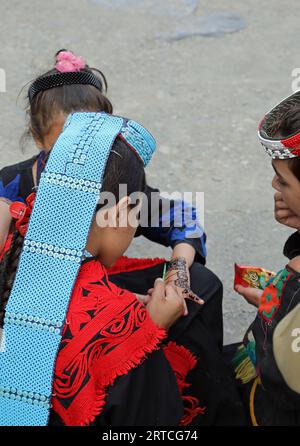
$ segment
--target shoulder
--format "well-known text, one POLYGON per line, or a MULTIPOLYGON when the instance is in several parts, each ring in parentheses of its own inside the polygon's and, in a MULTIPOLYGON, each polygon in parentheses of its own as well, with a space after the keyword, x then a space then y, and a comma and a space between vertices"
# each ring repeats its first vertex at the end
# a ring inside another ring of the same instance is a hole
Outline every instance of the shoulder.
POLYGON ((11 201, 24 201, 29 194, 31 190, 32 186, 32 167, 37 157, 35 156, 22 162, 5 167, 0 170, 0 196, 8 199, 11 201))
POLYGON ((287 258, 291 260, 295 257, 300 255, 300 233, 297 231, 288 237, 288 238, 284 246, 283 253, 287 258))
POLYGON ((37 156, 33 156, 33 157, 27 160, 11 165, 3 167, 0 171, 0 180, 5 183, 9 182, 10 181, 15 178, 18 174, 23 174, 24 172, 28 172, 32 167, 34 163, 37 158, 37 156))
POLYGON ((294 270, 295 271, 300 273, 300 255, 297 255, 297 256, 290 260, 290 263, 289 261, 288 266, 294 270))

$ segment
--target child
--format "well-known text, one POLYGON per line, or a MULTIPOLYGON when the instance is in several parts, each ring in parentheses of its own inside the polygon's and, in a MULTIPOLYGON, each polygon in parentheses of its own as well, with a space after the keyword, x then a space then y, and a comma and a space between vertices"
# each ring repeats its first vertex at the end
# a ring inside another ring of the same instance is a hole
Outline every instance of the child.
MULTIPOLYGON (((257 317, 246 333, 243 343, 238 349, 233 362, 239 384, 252 425, 300 425, 300 355, 298 346, 300 339, 295 339, 300 332, 300 251, 299 234, 297 233, 289 238, 284 249, 284 254, 291 261, 271 279, 264 290, 249 288, 238 285, 235 290, 258 308, 257 317)), ((297 92, 282 102, 266 115, 260 124, 259 133, 260 141, 272 159, 272 163, 275 173, 272 183, 277 192, 279 218, 300 217, 300 153, 299 149, 300 139, 300 93, 297 92), (280 213, 279 208, 285 212, 280 213)))

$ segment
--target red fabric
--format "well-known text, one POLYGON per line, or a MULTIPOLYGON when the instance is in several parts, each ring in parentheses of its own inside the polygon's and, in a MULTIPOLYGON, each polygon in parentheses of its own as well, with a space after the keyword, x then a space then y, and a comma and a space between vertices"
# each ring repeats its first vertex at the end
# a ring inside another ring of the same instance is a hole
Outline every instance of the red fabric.
POLYGON ((0 254, 0 260, 1 262, 5 254, 10 248, 11 243, 13 234, 11 233, 9 233, 4 246, 0 254))
POLYGON ((15 227, 24 238, 25 236, 34 203, 36 196, 36 192, 32 192, 26 199, 26 204, 21 202, 14 202, 9 206, 10 213, 12 217, 15 221, 15 227))
POLYGON ((91 260, 82 265, 73 290, 62 335, 62 339, 55 366, 53 389, 54 395, 52 399, 54 409, 66 425, 89 425, 97 415, 101 413, 105 404, 107 386, 112 385, 116 377, 127 373, 142 362, 146 355, 158 348, 161 341, 166 335, 165 330, 158 328, 152 321, 145 307, 139 303, 134 294, 120 288, 109 282, 107 272, 97 260, 91 260))
POLYGON ((184 415, 180 422, 180 425, 189 425, 198 414, 204 414, 205 407, 201 408, 199 405, 199 401, 196 397, 186 394, 185 390, 190 387, 190 384, 186 381, 188 373, 195 367, 198 361, 192 353, 188 349, 183 346, 178 345, 174 342, 169 342, 164 348, 164 352, 176 376, 178 387, 184 403, 184 415))
MULTIPOLYGON (((293 149, 299 149, 300 147, 300 133, 297 134, 286 139, 281 140, 282 143, 285 147, 293 149)), ((294 151, 291 152, 294 153, 294 151)))
POLYGON ((109 275, 117 274, 121 272, 127 272, 149 268, 156 265, 166 262, 166 259, 162 258, 129 258, 125 256, 121 256, 118 260, 113 267, 107 269, 108 276, 109 275))
MULTIPOLYGON (((24 238, 28 227, 30 217, 36 196, 35 191, 28 196, 26 200, 26 204, 21 202, 12 202, 9 207, 9 209, 11 216, 15 222, 15 227, 24 238)), ((14 233, 10 232, 7 238, 3 249, 0 254, 0 260, 1 262, 5 254, 9 250, 11 243, 13 234, 14 233)))
POLYGON ((300 147, 294 149, 290 152, 293 154, 299 157, 300 157, 300 147))

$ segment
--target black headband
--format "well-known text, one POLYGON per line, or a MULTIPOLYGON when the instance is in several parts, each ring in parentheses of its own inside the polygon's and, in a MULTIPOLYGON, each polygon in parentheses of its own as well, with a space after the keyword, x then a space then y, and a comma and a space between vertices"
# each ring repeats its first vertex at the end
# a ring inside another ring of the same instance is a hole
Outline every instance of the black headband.
POLYGON ((80 84, 92 85, 102 92, 102 84, 100 80, 94 73, 85 71, 79 71, 75 72, 60 72, 56 73, 43 77, 37 79, 30 87, 28 91, 28 95, 30 103, 35 95, 41 91, 47 90, 52 88, 65 85, 80 84))

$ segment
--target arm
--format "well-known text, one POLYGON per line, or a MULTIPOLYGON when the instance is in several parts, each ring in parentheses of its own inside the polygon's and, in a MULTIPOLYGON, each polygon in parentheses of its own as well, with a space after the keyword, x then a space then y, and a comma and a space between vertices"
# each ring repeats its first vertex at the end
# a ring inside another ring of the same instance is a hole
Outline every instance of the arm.
POLYGON ((205 265, 206 253, 206 235, 198 220, 197 216, 196 209, 188 203, 181 200, 169 200, 159 195, 159 190, 146 186, 145 194, 147 198, 146 203, 143 204, 141 214, 141 223, 137 231, 136 236, 142 235, 150 240, 172 248, 174 251, 171 257, 185 257, 190 267, 194 260, 205 265))
POLYGON ((1 252, 5 244, 8 234, 12 218, 9 212, 9 206, 10 202, 9 201, 5 199, 0 197, 0 252, 1 252))
POLYGON ((0 254, 3 249, 6 241, 12 219, 9 212, 9 206, 16 194, 16 189, 13 184, 9 182, 6 173, 7 169, 3 168, 0 173, 0 254))
POLYGON ((249 287, 243 287, 242 285, 238 285, 235 287, 235 291, 243 297, 244 297, 247 302, 252 305, 258 308, 260 304, 261 297, 263 293, 263 290, 255 288, 249 287))
POLYGON ((10 166, 3 168, 0 172, 0 253, 3 248, 8 235, 9 229, 12 219, 9 212, 9 206, 12 202, 16 201, 20 201, 24 202, 24 199, 20 195, 20 182, 21 176, 16 167, 17 166, 10 166))
POLYGON ((187 243, 183 242, 182 242, 175 245, 172 253, 171 260, 172 260, 179 257, 184 257, 186 261, 187 265, 189 269, 192 265, 194 261, 196 252, 195 248, 191 245, 187 243))

